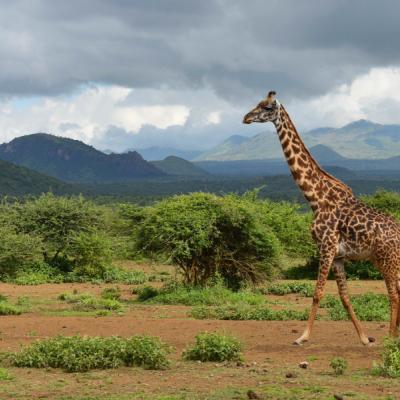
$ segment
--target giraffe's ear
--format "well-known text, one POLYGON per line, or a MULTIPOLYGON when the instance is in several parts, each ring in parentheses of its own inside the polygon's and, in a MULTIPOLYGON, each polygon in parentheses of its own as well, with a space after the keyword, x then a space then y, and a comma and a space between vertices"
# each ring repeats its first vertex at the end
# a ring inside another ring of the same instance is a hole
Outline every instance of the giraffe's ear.
POLYGON ((275 91, 270 91, 267 96, 266 99, 267 102, 271 104, 275 99, 276 93, 275 91))

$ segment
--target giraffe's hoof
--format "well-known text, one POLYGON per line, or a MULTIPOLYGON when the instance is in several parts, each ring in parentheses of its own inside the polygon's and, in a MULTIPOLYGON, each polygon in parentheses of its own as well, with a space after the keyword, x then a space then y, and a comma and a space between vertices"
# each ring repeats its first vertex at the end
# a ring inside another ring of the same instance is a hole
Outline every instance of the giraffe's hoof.
POLYGON ((294 341, 293 344, 294 345, 295 345, 299 346, 307 342, 309 340, 303 339, 298 339, 294 341))
POLYGON ((376 341, 377 340, 373 337, 368 337, 369 344, 370 343, 375 343, 376 341))

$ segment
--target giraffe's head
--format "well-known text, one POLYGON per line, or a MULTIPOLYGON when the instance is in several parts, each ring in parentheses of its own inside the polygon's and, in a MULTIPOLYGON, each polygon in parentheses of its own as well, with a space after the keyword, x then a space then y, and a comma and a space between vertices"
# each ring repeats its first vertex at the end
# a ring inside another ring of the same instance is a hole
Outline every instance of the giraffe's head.
POLYGON ((265 99, 264 99, 253 109, 244 116, 243 123, 248 124, 255 122, 261 122, 259 123, 269 122, 273 122, 277 120, 279 116, 279 110, 280 106, 279 102, 275 99, 276 91, 270 91, 265 99))

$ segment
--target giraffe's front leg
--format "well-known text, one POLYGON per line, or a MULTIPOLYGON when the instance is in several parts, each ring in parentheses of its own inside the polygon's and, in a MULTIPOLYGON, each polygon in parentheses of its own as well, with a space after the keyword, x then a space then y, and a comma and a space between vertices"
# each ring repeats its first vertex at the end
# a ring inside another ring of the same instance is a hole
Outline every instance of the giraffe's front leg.
POLYGON ((314 322, 316 317, 320 302, 323 296, 324 292, 324 288, 328 277, 329 271, 336 253, 336 246, 332 243, 324 249, 321 248, 318 278, 313 298, 311 310, 306 329, 305 329, 303 333, 293 344, 297 345, 301 345, 302 343, 307 342, 310 336, 314 322))

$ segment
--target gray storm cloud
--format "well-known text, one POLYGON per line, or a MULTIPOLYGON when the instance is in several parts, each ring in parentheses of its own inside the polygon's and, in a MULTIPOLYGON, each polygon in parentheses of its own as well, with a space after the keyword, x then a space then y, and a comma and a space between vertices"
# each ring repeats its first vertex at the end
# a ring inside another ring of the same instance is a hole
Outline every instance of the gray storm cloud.
POLYGON ((400 3, 396 1, 338 0, 327 2, 312 0, 302 2, 293 0, 275 1, 261 1, 210 0, 202 2, 192 0, 142 1, 108 1, 96 0, 57 2, 27 0, 3 3, 0 18, 0 50, 3 60, 0 73, 0 90, 1 94, 56 94, 70 91, 87 82, 97 82, 144 88, 157 88, 164 84, 176 88, 211 86, 221 96, 233 102, 246 99, 261 88, 279 88, 282 95, 303 97, 322 94, 338 83, 346 82, 371 67, 398 63, 400 55, 395 38, 400 35, 400 25, 397 20, 400 10, 400 3))

